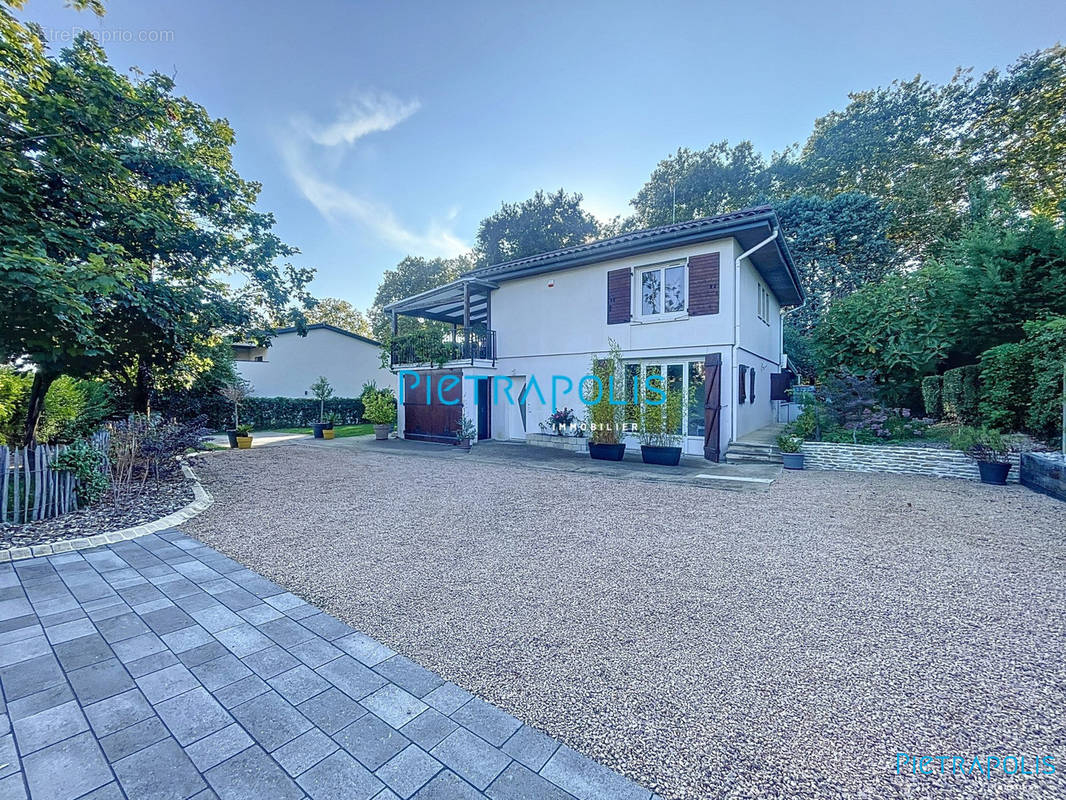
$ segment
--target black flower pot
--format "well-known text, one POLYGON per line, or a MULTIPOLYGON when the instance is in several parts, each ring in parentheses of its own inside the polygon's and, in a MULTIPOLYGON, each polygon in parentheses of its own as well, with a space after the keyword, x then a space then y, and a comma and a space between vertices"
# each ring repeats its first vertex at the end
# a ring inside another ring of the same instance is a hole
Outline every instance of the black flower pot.
POLYGON ((332 424, 330 423, 319 422, 312 425, 314 438, 319 439, 323 439, 323 430, 332 428, 332 424))
POLYGON ((226 431, 230 448, 233 449, 238 449, 237 437, 237 433, 236 429, 227 429, 226 431))
POLYGON ((588 447, 591 458, 601 460, 620 461, 623 459, 626 445, 624 443, 618 444, 600 444, 589 442, 588 447))
POLYGON ((1007 477, 1012 465, 1008 463, 988 462, 979 462, 977 464, 980 474, 980 478, 982 483, 993 485, 1005 485, 1007 477))
POLYGON ((681 447, 659 446, 653 446, 641 445, 641 451, 642 459, 645 464, 649 464, 669 466, 678 466, 682 452, 681 447))
POLYGON ((781 453, 783 465, 784 469, 793 470, 804 470, 804 453, 781 453))

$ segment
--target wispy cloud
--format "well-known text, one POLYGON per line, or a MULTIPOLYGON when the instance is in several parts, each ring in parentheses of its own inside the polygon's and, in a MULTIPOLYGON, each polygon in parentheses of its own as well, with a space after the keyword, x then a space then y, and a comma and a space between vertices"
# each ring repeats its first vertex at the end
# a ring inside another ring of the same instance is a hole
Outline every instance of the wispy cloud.
POLYGON ((388 131, 418 111, 421 106, 419 100, 403 101, 387 93, 357 94, 336 120, 324 125, 317 125, 304 118, 297 120, 297 125, 313 141, 321 146, 334 147, 343 144, 352 145, 359 139, 371 133, 388 131))
POLYGON ((444 223, 434 219, 420 232, 402 223, 387 204, 362 196, 323 177, 323 163, 329 162, 329 171, 335 169, 339 158, 365 136, 390 130, 418 111, 420 104, 417 100, 402 101, 388 93, 358 95, 331 123, 317 124, 304 117, 294 119, 290 134, 281 143, 281 153, 288 174, 304 197, 329 221, 339 223, 354 221, 364 226, 381 239, 412 255, 454 257, 470 248, 453 233, 450 224, 458 211, 454 208, 447 211, 444 223))

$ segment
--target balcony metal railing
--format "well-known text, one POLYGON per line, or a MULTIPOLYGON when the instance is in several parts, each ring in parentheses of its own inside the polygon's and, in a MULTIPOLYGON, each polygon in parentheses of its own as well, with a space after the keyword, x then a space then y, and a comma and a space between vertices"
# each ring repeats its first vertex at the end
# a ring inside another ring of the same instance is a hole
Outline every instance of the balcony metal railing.
POLYGON ((494 367, 496 358, 496 331, 482 328, 458 328, 454 334, 437 330, 430 330, 395 336, 390 343, 390 363, 392 367, 430 364, 440 366, 449 363, 462 362, 491 361, 494 367))

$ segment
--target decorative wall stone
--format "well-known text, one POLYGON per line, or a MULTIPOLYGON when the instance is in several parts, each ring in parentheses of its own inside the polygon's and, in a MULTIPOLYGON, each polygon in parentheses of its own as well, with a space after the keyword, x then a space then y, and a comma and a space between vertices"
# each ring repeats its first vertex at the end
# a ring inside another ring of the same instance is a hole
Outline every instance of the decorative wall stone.
POLYGON ((562 436, 539 433, 526 433, 526 439, 527 445, 553 448, 582 453, 587 452, 587 440, 583 437, 562 436))
MULTIPOLYGON (((932 477, 945 477, 979 481, 980 475, 976 463, 966 455, 958 451, 926 447, 882 445, 863 445, 807 441, 803 445, 802 451, 805 456, 805 467, 809 469, 922 475, 932 477)), ((1008 476, 1008 482, 1018 483, 1019 479, 1019 458, 1015 453, 1009 457, 1013 466, 1008 476)))

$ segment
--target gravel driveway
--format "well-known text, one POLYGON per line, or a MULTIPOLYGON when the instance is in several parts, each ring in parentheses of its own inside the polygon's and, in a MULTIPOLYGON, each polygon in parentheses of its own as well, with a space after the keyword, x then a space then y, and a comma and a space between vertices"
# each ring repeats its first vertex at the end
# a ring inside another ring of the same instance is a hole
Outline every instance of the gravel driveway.
POLYGON ((668 798, 827 797, 1066 797, 1066 505, 1017 486, 994 488, 960 481, 820 472, 787 473, 766 493, 746 494, 430 458, 376 454, 371 447, 287 446, 205 455, 196 468, 218 503, 183 529, 417 661, 668 798), (997 756, 1056 757, 1056 775, 1020 776, 896 775, 897 752, 919 755, 997 756))

